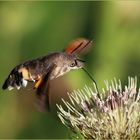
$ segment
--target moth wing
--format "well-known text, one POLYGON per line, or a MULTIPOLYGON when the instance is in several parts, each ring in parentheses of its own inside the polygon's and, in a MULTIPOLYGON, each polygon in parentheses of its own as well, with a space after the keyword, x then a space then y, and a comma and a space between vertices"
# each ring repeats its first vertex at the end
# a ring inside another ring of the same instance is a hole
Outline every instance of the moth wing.
POLYGON ((55 66, 56 65, 51 65, 53 66, 50 66, 47 73, 45 74, 47 75, 42 76, 36 83, 34 87, 36 90, 37 96, 39 100, 38 101, 40 107, 44 110, 50 110, 49 94, 49 90, 50 86, 49 87, 50 81, 50 75, 53 70, 54 70, 55 66))
POLYGON ((91 48, 92 44, 92 40, 89 40, 84 38, 80 38, 78 39, 73 41, 69 43, 69 45, 64 49, 64 53, 65 52, 68 54, 72 54, 77 55, 87 53, 87 51, 91 48))

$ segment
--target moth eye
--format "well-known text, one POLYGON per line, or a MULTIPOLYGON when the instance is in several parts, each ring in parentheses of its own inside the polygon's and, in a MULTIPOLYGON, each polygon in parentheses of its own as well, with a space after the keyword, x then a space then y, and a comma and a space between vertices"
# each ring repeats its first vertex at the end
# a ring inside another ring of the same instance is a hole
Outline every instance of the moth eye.
POLYGON ((75 62, 73 62, 70 66, 70 67, 74 67, 75 66, 75 62))
POLYGON ((73 67, 77 65, 77 61, 76 60, 72 63, 71 63, 70 67, 73 67))

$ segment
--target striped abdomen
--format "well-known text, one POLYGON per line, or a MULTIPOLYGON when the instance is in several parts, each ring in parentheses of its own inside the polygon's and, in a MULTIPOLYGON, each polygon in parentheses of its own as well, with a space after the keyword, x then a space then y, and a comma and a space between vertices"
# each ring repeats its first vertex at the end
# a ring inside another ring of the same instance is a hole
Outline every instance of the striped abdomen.
POLYGON ((40 60, 34 60, 32 61, 28 61, 23 64, 16 66, 11 72, 3 85, 2 89, 6 89, 8 88, 10 90, 14 88, 15 86, 18 89, 22 86, 26 87, 28 81, 30 81, 34 82, 38 80, 45 71, 45 68, 43 64, 40 60))

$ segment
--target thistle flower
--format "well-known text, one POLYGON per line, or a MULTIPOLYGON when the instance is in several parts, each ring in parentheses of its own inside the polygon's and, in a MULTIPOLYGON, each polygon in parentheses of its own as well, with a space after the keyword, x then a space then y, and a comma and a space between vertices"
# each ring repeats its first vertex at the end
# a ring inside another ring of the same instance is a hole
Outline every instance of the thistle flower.
POLYGON ((128 81, 128 86, 125 86, 123 91, 121 84, 121 81, 115 79, 109 83, 108 81, 105 82, 106 88, 107 89, 103 89, 100 93, 101 98, 99 99, 97 95, 98 90, 94 87, 95 91, 89 87, 85 86, 84 89, 73 91, 73 93, 69 94, 68 93, 71 103, 68 102, 63 100, 64 103, 67 109, 63 109, 62 105, 57 105, 59 109, 58 115, 63 124, 70 128, 71 130, 77 134, 77 136, 82 136, 87 139, 91 139, 95 138, 100 139, 129 139, 140 138, 140 87, 137 91, 137 78, 130 78, 129 76, 128 81))

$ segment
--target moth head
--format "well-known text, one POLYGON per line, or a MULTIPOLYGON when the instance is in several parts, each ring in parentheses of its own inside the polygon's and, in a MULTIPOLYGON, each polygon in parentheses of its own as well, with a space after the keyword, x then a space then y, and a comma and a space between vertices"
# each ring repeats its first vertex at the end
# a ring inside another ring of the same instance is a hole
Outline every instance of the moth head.
POLYGON ((79 69, 83 67, 84 65, 84 63, 85 61, 78 59, 80 58, 76 58, 72 60, 71 60, 69 64, 69 67, 72 69, 79 69))
POLYGON ((83 67, 84 65, 84 61, 79 59, 77 56, 70 54, 65 53, 60 53, 59 56, 60 57, 56 57, 55 62, 55 63, 57 66, 58 67, 64 68, 62 69, 66 72, 67 70, 67 72, 74 69, 79 69, 83 67))

